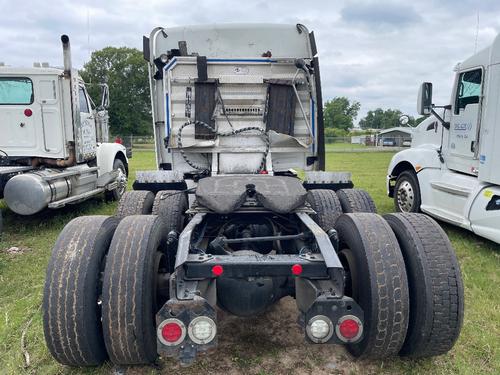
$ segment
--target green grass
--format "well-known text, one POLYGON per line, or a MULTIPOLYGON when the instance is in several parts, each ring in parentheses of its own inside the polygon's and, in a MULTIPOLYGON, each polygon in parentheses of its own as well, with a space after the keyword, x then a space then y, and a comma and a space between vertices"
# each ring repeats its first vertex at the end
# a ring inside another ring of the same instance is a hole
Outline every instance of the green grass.
MULTIPOLYGON (((77 206, 72 206, 56 211, 49 211, 28 218, 17 216, 4 209, 4 233, 0 242, 0 373, 11 374, 23 373, 36 374, 71 373, 107 374, 112 372, 112 366, 108 364, 96 369, 71 369, 58 365, 50 356, 44 342, 40 307, 46 267, 52 246, 65 223, 78 215, 113 214, 116 204, 105 204, 99 199, 93 199, 77 206), (31 365, 25 369, 21 345, 21 334, 31 318, 31 323, 26 330, 25 345, 30 355, 31 365), (9 255, 4 250, 15 245, 25 251, 21 254, 9 255)), ((435 358, 414 361, 395 359, 380 361, 359 362, 355 364, 359 372, 399 374, 403 373, 420 374, 428 373, 445 374, 500 374, 500 299, 497 289, 499 284, 500 246, 455 227, 444 225, 458 255, 465 285, 465 319, 462 333, 454 349, 446 355, 435 358)), ((169 361, 161 373, 203 374, 208 373, 288 373, 293 370, 282 370, 275 364, 287 355, 287 346, 260 338, 262 342, 257 347, 248 342, 238 342, 232 347, 224 346, 227 353, 219 353, 217 358, 224 354, 228 358, 221 364, 213 355, 201 360, 192 368, 184 370, 176 366, 174 372, 168 371, 169 361)), ((351 171, 356 185, 369 191, 375 200, 380 213, 392 212, 392 200, 385 196, 385 172, 392 154, 387 152, 364 153, 328 153, 327 165, 328 170, 351 171)), ((329 358, 318 358, 315 348, 303 345, 305 365, 299 368, 308 373, 316 369, 326 372, 333 371, 322 367, 329 358)), ((135 149, 131 163, 131 182, 136 170, 154 168, 154 152, 135 149)), ((150 368, 137 368, 134 373, 156 373, 150 368)), ((5 208, 1 200, 0 207, 5 208)))
POLYGON ((326 152, 345 151, 358 150, 363 149, 367 149, 367 146, 363 144, 355 144, 344 142, 339 142, 337 143, 331 143, 325 144, 325 148, 326 152))

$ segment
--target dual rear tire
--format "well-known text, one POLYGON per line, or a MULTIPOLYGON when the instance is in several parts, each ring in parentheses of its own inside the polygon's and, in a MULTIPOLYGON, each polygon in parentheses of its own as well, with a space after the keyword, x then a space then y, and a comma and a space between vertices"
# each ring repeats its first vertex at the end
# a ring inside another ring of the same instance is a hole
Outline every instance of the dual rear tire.
POLYGON ((463 321, 464 301, 463 287, 459 265, 449 239, 439 225, 427 216, 414 213, 399 213, 382 216, 372 213, 352 213, 342 214, 334 197, 334 192, 314 190, 310 192, 310 203, 316 214, 312 216, 325 231, 333 228, 338 232, 339 242, 337 252, 346 272, 345 293, 356 301, 364 311, 364 335, 361 341, 346 347, 355 357, 372 358, 381 358, 394 355, 413 357, 428 357, 446 353, 452 348, 459 335, 463 321))
MULTIPOLYGON (((165 252, 167 235, 182 219, 183 210, 179 210, 170 221, 161 215, 128 216, 123 218, 96 216, 75 218, 62 231, 54 247, 47 272, 43 303, 43 318, 45 338, 50 351, 57 361, 70 366, 96 366, 109 358, 116 364, 148 364, 157 360, 154 316, 166 300, 160 280, 169 279, 165 252)), ((315 192, 317 219, 325 230, 336 229, 339 237, 338 255, 346 271, 346 294, 354 299, 364 311, 364 335, 360 342, 347 345, 348 350, 356 357, 379 358, 395 355, 425 357, 446 353, 454 344, 459 334, 463 318, 463 288, 458 263, 446 235, 434 220, 418 214, 392 214, 382 217, 373 213, 341 213, 333 194, 315 192), (338 210, 331 213, 336 219, 329 218, 326 208, 338 210)))
POLYGON ((156 345, 155 314, 167 299, 164 282, 168 279, 165 253, 167 233, 164 220, 158 216, 150 215, 127 216, 120 221, 117 217, 91 216, 74 219, 63 229, 54 247, 47 271, 43 302, 43 321, 45 338, 50 352, 58 362, 72 366, 97 366, 109 358, 113 363, 123 365, 153 363, 157 357, 156 345))

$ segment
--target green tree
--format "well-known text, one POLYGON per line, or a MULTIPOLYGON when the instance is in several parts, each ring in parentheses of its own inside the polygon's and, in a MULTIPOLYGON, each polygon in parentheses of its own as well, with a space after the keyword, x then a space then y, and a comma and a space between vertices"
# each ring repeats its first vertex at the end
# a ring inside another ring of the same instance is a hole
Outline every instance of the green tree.
POLYGON ((360 103, 356 101, 351 101, 345 97, 336 97, 331 100, 326 102, 324 106, 324 124, 326 128, 338 128, 347 131, 348 129, 353 127, 354 121, 358 114, 360 107, 360 103))
MULTIPOLYGON (((390 109, 384 110, 380 108, 376 108, 378 109, 368 111, 367 115, 359 121, 359 126, 364 129, 386 129, 394 127, 401 126, 399 120, 403 113, 399 110, 395 109, 390 109)), ((407 126, 414 126, 417 124, 415 119, 411 116, 408 116, 409 120, 407 126)))
POLYGON ((92 53, 90 61, 86 63, 80 73, 87 85, 90 94, 94 101, 100 100, 100 92, 99 83, 107 83, 110 91, 110 105, 109 109, 110 123, 110 130, 112 134, 121 135, 152 135, 150 100, 147 64, 144 60, 140 51, 134 48, 120 47, 106 47, 92 53))

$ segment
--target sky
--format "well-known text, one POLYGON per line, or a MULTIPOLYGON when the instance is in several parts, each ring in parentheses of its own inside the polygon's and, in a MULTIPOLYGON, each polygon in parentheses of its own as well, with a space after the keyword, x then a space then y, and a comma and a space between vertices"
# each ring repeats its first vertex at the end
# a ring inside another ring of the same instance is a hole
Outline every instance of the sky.
POLYGON ((320 59, 324 101, 340 95, 362 103, 358 121, 368 110, 393 108, 416 117, 416 100, 419 84, 424 81, 433 82, 434 104, 449 104, 455 64, 491 44, 500 30, 500 0, 473 0, 409 1, 383 0, 377 1, 359 0, 343 1, 251 0, 237 1, 223 0, 187 1, 183 0, 121 1, 117 0, 41 1, 26 1, 0 0, 1 19, 0 24, 0 61, 11 66, 32 66, 33 61, 48 62, 55 67, 63 64, 59 36, 64 33, 70 35, 74 66, 80 68, 89 58, 90 52, 108 46, 142 48, 142 35, 148 35, 155 26, 167 27, 198 24, 239 22, 302 23, 315 32, 320 59))

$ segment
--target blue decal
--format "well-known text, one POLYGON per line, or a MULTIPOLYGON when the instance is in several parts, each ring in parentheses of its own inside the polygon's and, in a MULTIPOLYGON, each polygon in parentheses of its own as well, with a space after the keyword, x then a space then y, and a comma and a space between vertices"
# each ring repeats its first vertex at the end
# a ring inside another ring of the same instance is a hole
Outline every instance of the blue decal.
POLYGON ((166 119, 165 123, 167 136, 168 138, 170 135, 170 127, 169 116, 170 118, 169 109, 169 96, 167 92, 166 97, 166 119))
POLYGON ((172 69, 175 65, 177 61, 176 57, 174 57, 168 64, 164 66, 164 70, 166 71, 172 69))
POLYGON ((214 58, 211 58, 207 59, 207 62, 263 62, 276 63, 277 61, 278 60, 266 59, 228 59, 214 58))
POLYGON ((311 113, 312 117, 311 124, 313 140, 312 149, 313 147, 313 154, 315 151, 315 103, 313 99, 311 99, 311 113))

